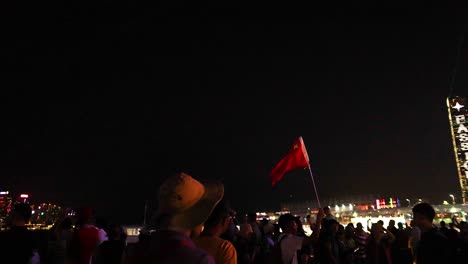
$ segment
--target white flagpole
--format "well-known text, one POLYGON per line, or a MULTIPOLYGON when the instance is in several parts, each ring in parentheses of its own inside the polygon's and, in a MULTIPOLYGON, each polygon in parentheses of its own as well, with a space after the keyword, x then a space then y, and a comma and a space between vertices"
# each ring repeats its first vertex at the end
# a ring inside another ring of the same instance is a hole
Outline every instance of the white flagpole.
POLYGON ((309 169, 310 176, 312 180, 313 185, 316 196, 316 197, 318 204, 319 208, 321 208, 321 206, 317 190, 315 183, 315 181, 311 170, 310 163, 308 163, 308 171, 309 169))
POLYGON ((313 185, 317 201, 319 208, 321 208, 321 205, 318 194, 315 182, 311 168, 307 151, 303 140, 301 136, 300 138, 302 146, 303 153, 305 156, 308 164, 308 168, 309 172, 313 185))

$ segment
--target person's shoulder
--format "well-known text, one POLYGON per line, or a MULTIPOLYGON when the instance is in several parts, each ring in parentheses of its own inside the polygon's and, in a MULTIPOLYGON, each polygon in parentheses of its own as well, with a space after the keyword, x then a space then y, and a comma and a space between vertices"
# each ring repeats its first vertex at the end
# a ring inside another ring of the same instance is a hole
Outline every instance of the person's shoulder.
POLYGON ((436 228, 434 228, 427 232, 428 233, 423 234, 424 240, 428 241, 427 240, 435 242, 444 242, 448 241, 448 239, 444 233, 436 228))
POLYGON ((221 243, 221 247, 227 249, 234 249, 235 251, 235 248, 233 244, 229 241, 228 240, 220 239, 222 240, 221 243))
POLYGON ((99 234, 99 229, 97 227, 93 226, 82 226, 84 227, 77 228, 75 232, 79 235, 82 234, 91 234, 89 233, 95 234, 99 234))
POLYGON ((299 236, 295 235, 287 235, 284 239, 285 243, 302 243, 302 242, 304 238, 304 237, 299 236))
POLYGON ((92 231, 99 232, 99 228, 95 227, 97 226, 90 225, 87 225, 80 227, 75 230, 82 231, 92 231))
POLYGON ((209 253, 205 250, 199 247, 198 248, 194 242, 195 246, 185 246, 178 248, 181 250, 188 253, 189 254, 195 257, 200 257, 205 255, 209 255, 209 253))

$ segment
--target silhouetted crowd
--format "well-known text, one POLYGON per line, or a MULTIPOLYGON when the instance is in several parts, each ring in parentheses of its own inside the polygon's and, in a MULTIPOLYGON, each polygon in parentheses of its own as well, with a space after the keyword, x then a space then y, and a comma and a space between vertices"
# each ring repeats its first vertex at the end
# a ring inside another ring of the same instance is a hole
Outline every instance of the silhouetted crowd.
POLYGON ((361 223, 342 225, 334 217, 329 207, 317 209, 317 215, 308 215, 304 219, 290 214, 282 214, 275 224, 266 219, 258 220, 255 212, 239 217, 224 198, 224 186, 220 183, 209 183, 203 184, 187 174, 182 173, 167 179, 160 187, 157 212, 150 224, 141 231, 137 243, 127 243, 127 237, 121 225, 101 222, 95 216, 93 208, 81 207, 72 218, 67 212, 46 232, 28 230, 27 225, 31 216, 31 207, 26 204, 15 204, 8 220, 8 229, 0 233, 0 263, 15 264, 31 263, 78 264, 188 263, 201 264, 329 264, 387 264, 468 263, 468 224, 453 217, 448 227, 444 221, 434 226, 435 210, 429 203, 419 203, 413 207, 413 219, 409 225, 391 220, 386 227, 383 221, 368 223, 365 228, 361 223), (304 230, 303 224, 310 226, 311 235, 304 230))

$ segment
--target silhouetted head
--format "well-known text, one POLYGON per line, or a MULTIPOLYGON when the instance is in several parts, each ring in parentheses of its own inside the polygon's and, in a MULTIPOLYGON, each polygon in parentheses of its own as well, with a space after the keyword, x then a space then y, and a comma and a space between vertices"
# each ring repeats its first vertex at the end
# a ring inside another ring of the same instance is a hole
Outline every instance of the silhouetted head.
POLYGON ((446 225, 445 221, 440 221, 440 227, 442 228, 446 227, 446 225))
POLYGON ((426 203, 420 203, 415 206, 414 206, 412 210, 415 224, 421 228, 426 229, 426 230, 432 228, 432 223, 435 216, 435 211, 433 207, 430 204, 426 203))
POLYGON ((279 217, 278 223, 284 234, 285 233, 290 233, 294 234, 297 233, 298 229, 296 219, 293 215, 288 213, 289 214, 284 214, 279 217))
POLYGON ((363 230, 363 228, 362 223, 358 222, 356 225, 356 229, 359 230, 363 230))
POLYGON ((80 225, 92 222, 94 221, 94 209, 91 207, 83 206, 78 209, 76 214, 77 220, 78 225, 80 225))
POLYGON ((110 224, 107 231, 108 238, 111 240, 117 240, 121 238, 124 232, 123 228, 120 225, 116 224, 110 224))
POLYGON ((247 217, 247 221, 250 223, 253 223, 257 221, 257 217, 256 213, 248 213, 247 217))

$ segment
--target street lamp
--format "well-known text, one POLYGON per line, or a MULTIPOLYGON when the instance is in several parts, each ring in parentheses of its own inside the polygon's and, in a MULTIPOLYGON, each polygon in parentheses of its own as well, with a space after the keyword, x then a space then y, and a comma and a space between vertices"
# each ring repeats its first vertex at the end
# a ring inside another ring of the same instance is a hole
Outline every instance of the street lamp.
POLYGON ((407 202, 408 200, 408 207, 412 206, 411 205, 411 203, 410 199, 406 199, 407 202))
POLYGON ((454 195, 451 194, 449 195, 452 199, 452 203, 455 204, 455 199, 454 195))

